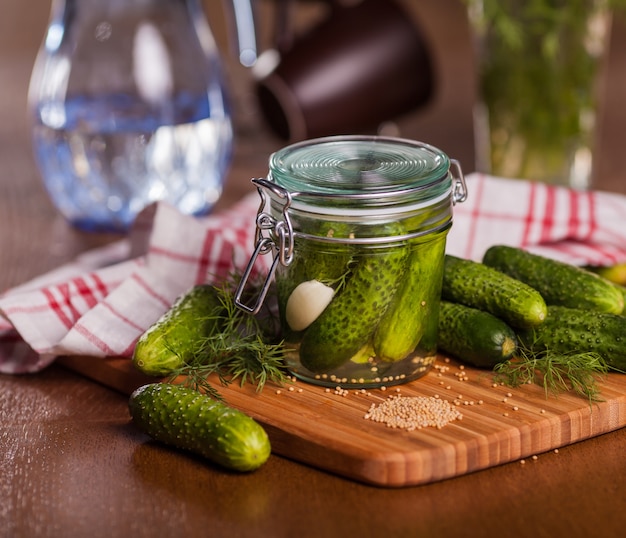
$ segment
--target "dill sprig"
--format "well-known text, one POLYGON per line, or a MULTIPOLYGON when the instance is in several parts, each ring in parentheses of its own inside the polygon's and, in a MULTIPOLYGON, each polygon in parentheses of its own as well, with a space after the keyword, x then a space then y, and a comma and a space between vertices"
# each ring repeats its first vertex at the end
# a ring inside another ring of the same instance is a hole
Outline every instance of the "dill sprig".
POLYGON ((563 392, 571 391, 580 396, 588 398, 592 402, 601 400, 598 385, 599 379, 608 373, 609 367, 601 355, 595 352, 586 351, 565 353, 552 351, 548 349, 536 351, 521 347, 517 356, 495 366, 494 371, 496 380, 512 387, 533 383, 543 386, 546 396, 563 392))
POLYGON ((287 380, 283 359, 285 350, 284 343, 278 339, 278 322, 268 295, 266 305, 258 315, 254 316, 238 308, 235 303, 234 292, 239 276, 234 274, 215 287, 221 305, 209 316, 217 322, 212 325, 216 328, 204 336, 192 358, 170 375, 170 381, 176 380, 189 387, 206 392, 211 397, 222 399, 218 389, 207 379, 216 374, 221 385, 226 386, 237 380, 241 386, 247 383, 256 384, 256 390, 260 392, 268 381, 282 385, 287 380))

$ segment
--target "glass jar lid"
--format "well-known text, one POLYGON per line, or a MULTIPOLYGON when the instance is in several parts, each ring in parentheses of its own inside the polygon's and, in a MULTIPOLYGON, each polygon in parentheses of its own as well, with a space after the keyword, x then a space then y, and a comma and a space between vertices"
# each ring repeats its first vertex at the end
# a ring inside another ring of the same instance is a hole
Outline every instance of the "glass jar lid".
POLYGON ((450 160, 444 153, 432 146, 420 142, 388 137, 362 136, 337 136, 306 141, 288 146, 271 155, 269 165, 269 179, 286 190, 294 194, 293 198, 307 204, 360 207, 360 208, 403 205, 430 202, 451 194, 452 180, 449 174, 450 160))
POLYGON ((268 178, 252 178, 262 200, 256 218, 255 249, 244 272, 235 296, 237 306, 251 313, 257 313, 278 265, 287 266, 293 261, 296 236, 324 242, 374 246, 415 239, 421 236, 447 231, 451 224, 453 204, 464 201, 467 196, 466 184, 458 161, 450 159, 437 148, 423 143, 391 137, 337 136, 310 140, 285 147, 270 156, 268 178), (260 294, 253 306, 242 302, 243 291, 259 256, 274 252, 274 257, 260 294), (302 224, 325 222, 328 216, 336 224, 354 224, 359 231, 350 230, 342 234, 319 234, 321 228, 313 226, 313 232, 303 229, 302 224), (390 222, 401 226, 388 227, 390 222))

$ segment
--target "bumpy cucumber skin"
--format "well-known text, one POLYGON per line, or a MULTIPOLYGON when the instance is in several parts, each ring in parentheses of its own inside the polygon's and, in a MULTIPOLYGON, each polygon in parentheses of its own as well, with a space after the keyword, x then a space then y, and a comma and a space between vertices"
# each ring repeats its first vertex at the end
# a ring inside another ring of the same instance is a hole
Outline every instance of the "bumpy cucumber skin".
POLYGON ((520 281, 489 266, 475 261, 459 258, 448 254, 445 258, 442 291, 442 296, 445 300, 462 304, 488 312, 501 319, 513 328, 525 328, 539 325, 545 318, 547 310, 546 303, 540 292, 525 283, 520 281))
POLYGON ((463 305, 446 301, 441 301, 439 315, 438 347, 442 352, 452 355, 462 361, 481 368, 490 368, 514 356, 518 345, 518 339, 514 329, 500 319, 487 312, 463 305))
POLYGON ((340 366, 356 355, 371 338, 381 318, 387 309, 404 274, 404 267, 409 253, 406 247, 395 247, 385 252, 369 253, 358 258, 349 279, 322 313, 307 329, 303 336, 299 352, 301 364, 313 373, 324 373, 340 366))
MULTIPOLYGON (((438 304, 440 299, 445 245, 445 234, 428 243, 413 245, 403 280, 394 296, 392 303, 378 325, 373 341, 375 355, 383 361, 394 362, 404 359, 415 350, 424 335, 429 332, 436 333, 436 321, 438 314, 438 304)), ((426 352, 435 351, 426 348, 426 352)))
POLYGON ((266 462, 271 452, 271 445, 266 432, 254 419, 243 413, 194 390, 182 386, 162 383, 152 383, 138 388, 131 395, 129 401, 129 409, 133 422, 145 433, 159 442, 198 454, 223 467, 242 472, 255 470, 266 462))
POLYGON ((531 350, 539 351, 548 350, 560 353, 585 352, 589 351, 596 352, 602 356, 610 367, 622 371, 626 371, 626 317, 620 315, 588 310, 571 308, 558 305, 548 305, 548 314, 544 323, 536 328, 518 332, 518 337, 521 345, 531 350))
POLYGON ((146 331, 141 336, 137 342, 133 351, 132 362, 136 369, 148 375, 157 376, 165 376, 171 374, 193 358, 198 351, 203 338, 219 328, 219 323, 217 318, 222 306, 217 290, 211 285, 197 285, 177 299, 170 309, 146 331))
POLYGON ((537 290, 543 297, 547 304, 565 306, 573 308, 587 309, 616 314, 621 314, 624 308, 624 296, 612 284, 593 272, 576 266, 534 254, 519 248, 502 245, 496 245, 489 248, 483 256, 483 263, 525 283, 537 290))

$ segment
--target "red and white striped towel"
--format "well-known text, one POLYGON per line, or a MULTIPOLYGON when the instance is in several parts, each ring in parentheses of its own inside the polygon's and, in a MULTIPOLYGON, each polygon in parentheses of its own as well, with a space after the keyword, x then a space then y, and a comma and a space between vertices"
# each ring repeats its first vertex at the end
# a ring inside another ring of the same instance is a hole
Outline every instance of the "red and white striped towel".
MULTIPOLYGON (((136 340, 172 303, 178 296, 197 283, 216 281, 226 276, 235 267, 245 267, 253 247, 256 213, 260 202, 255 191, 230 209, 217 215, 199 219, 183 215, 167 204, 157 204, 151 232, 142 248, 143 233, 86 254, 69 264, 26 284, 6 291, 0 299, 0 372, 9 373, 35 372, 47 366, 59 355, 75 355, 99 357, 114 356, 131 356, 136 340), (133 251, 143 253, 128 260, 128 254, 133 251)), ((263 270, 266 260, 261 259, 255 270, 263 270)))
MULTIPOLYGON (((171 304, 175 298, 197 283, 214 281, 224 277, 233 269, 244 268, 252 252, 259 199, 254 190, 228 211, 200 219, 184 216, 166 204, 157 204, 155 212, 148 212, 153 219, 149 234, 139 233, 117 243, 84 254, 71 263, 18 287, 6 291, 0 298, 0 372, 9 373, 37 372, 61 355, 78 355, 98 357, 117 356, 130 357, 136 340, 171 304)), ((490 245, 501 244, 520 246, 541 254, 577 264, 609 265, 626 261, 626 196, 595 191, 583 192, 531 182, 501 179, 473 173, 467 177, 468 201, 455 205, 453 226, 448 238, 448 253, 478 260, 490 245)), ((261 256, 256 270, 267 270, 271 256, 261 256)))
POLYGON ((497 178, 481 174, 471 174, 467 178, 469 196, 466 202, 455 206, 453 226, 448 238, 448 251, 459 256, 480 260, 486 249, 493 244, 503 244, 521 247, 539 254, 578 265, 610 265, 624 261, 626 257, 626 196, 598 191, 581 191, 534 182, 497 178))

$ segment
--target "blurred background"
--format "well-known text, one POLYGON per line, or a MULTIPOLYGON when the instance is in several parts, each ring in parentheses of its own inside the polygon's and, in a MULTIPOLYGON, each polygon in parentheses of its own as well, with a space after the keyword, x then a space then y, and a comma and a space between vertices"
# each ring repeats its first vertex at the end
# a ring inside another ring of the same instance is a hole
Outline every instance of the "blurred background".
MULTIPOLYGON (((412 110, 403 112, 377 127, 378 132, 410 138, 433 144, 460 161, 466 173, 475 170, 473 107, 476 98, 474 58, 465 5, 462 0, 399 0, 418 26, 429 51, 432 62, 433 93, 412 110)), ((48 21, 50 2, 41 0, 29 3, 18 0, 0 0, 0 127, 4 173, 10 172, 12 155, 29 158, 30 144, 26 118, 26 99, 30 73, 48 21)), ((252 70, 239 64, 234 51, 229 19, 220 0, 204 0, 204 7, 222 55, 231 92, 234 98, 235 140, 235 163, 230 175, 237 176, 237 159, 257 159, 259 176, 266 174, 266 160, 270 152, 286 144, 286 140, 262 115, 254 88, 254 75, 252 70), (243 139, 255 141, 255 152, 248 155, 239 142, 243 139)), ((599 138, 603 157, 597 162, 597 177, 593 188, 626 193, 626 152, 621 148, 626 116, 626 107, 623 103, 626 92, 626 27, 620 19, 613 24, 610 41, 610 52, 602 78, 599 138)), ((304 34, 324 17, 328 7, 324 1, 300 0, 290 3, 290 18, 293 35, 304 34)), ((255 0, 261 50, 275 46, 277 27, 276 6, 281 0, 255 0)), ((242 191, 248 188, 248 178, 242 178, 242 191)))

